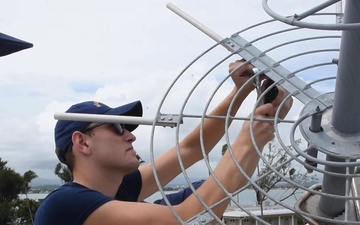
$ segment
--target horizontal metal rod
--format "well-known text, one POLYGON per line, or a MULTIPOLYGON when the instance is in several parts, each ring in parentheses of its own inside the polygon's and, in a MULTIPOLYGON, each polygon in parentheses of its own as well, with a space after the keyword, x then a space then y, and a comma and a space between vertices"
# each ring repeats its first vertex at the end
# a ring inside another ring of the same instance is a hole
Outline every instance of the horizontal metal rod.
POLYGON ((325 2, 307 11, 300 14, 298 14, 296 19, 302 20, 303 19, 309 16, 313 15, 319 11, 321 11, 323 9, 340 1, 341 0, 329 0, 325 2))
POLYGON ((141 117, 129 116, 107 115, 92 114, 76 113, 55 113, 54 116, 55 119, 60 120, 80 121, 89 122, 98 122, 115 123, 119 123, 149 125, 153 125, 154 120, 146 119, 141 117))
MULTIPOLYGON (((154 120, 141 117, 130 116, 108 115, 91 114, 77 113, 55 113, 54 118, 58 120, 82 121, 87 122, 95 122, 116 123, 135 124, 140 125, 152 125, 154 124, 154 120)), ((164 116, 164 119, 159 118, 160 121, 155 121, 155 125, 162 126, 168 126, 172 127, 176 126, 177 122, 176 120, 172 121, 167 121, 165 120, 169 118, 169 116, 164 116)))

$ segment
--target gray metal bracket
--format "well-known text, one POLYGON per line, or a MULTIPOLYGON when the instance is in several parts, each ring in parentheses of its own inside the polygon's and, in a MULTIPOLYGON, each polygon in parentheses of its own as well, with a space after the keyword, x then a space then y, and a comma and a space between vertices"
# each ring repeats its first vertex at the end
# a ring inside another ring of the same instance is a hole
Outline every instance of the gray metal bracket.
MULTIPOLYGON (((276 62, 263 52, 261 51, 243 38, 238 35, 234 35, 230 38, 225 39, 223 43, 230 52, 235 52, 248 61, 257 68, 264 72, 264 73, 276 83, 280 84, 282 87, 294 95, 297 99, 305 104, 317 97, 320 93, 308 85, 294 74, 276 62)), ((324 102, 324 107, 330 107, 329 103, 324 102)))
POLYGON ((211 223, 214 219, 207 211, 206 213, 199 215, 196 217, 192 219, 187 222, 188 225, 206 225, 211 223))
POLYGON ((322 129, 318 131, 314 131, 310 129, 312 120, 310 116, 302 121, 299 125, 300 130, 307 142, 323 153, 337 157, 347 158, 348 157, 355 158, 359 158, 360 142, 359 134, 339 135, 334 129, 331 123, 330 117, 331 119, 332 108, 322 108, 318 106, 318 102, 332 102, 333 96, 334 98, 334 93, 327 93, 310 102, 305 106, 301 112, 301 115, 313 114, 317 108, 319 111, 319 115, 322 117, 319 125, 322 129))
POLYGON ((156 125, 167 127, 176 127, 178 123, 179 124, 183 123, 183 122, 179 115, 171 114, 159 114, 157 117, 156 121, 156 125))

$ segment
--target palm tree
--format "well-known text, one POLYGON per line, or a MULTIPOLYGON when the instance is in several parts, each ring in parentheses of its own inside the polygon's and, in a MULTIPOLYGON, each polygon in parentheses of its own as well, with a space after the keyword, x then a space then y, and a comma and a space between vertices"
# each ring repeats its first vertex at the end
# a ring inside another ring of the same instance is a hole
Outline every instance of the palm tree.
POLYGON ((65 166, 64 166, 60 163, 59 162, 56 166, 54 171, 55 175, 57 175, 64 183, 71 182, 73 178, 72 175, 71 171, 65 166))
POLYGON ((221 150, 222 156, 223 156, 227 150, 228 149, 228 145, 226 144, 225 143, 222 147, 222 152, 221 150))
POLYGON ((36 173, 34 171, 28 170, 30 171, 25 172, 23 176, 24 182, 24 193, 26 196, 30 188, 29 184, 30 184, 32 180, 38 177, 36 173))
POLYGON ((30 184, 32 180, 38 177, 36 173, 34 171, 28 170, 30 171, 25 172, 23 176, 22 176, 24 183, 23 191, 26 197, 27 203, 28 208, 32 224, 34 224, 33 216, 32 215, 30 206, 29 201, 28 195, 27 194, 30 189, 30 184))
POLYGON ((145 163, 145 162, 141 157, 140 155, 136 154, 136 158, 137 158, 140 164, 145 163))

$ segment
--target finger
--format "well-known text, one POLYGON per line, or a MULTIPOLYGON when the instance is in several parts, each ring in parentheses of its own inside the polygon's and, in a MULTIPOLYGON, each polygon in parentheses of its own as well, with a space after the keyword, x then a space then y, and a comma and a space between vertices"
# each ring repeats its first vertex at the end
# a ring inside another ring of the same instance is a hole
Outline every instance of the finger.
POLYGON ((271 103, 267 103, 267 104, 260 105, 256 110, 256 112, 255 112, 257 117, 268 117, 268 116, 273 114, 274 107, 273 106, 271 103))
POLYGON ((237 76, 250 76, 252 75, 251 71, 254 67, 251 64, 247 63, 246 65, 242 65, 244 64, 244 61, 240 60, 236 60, 238 61, 232 62, 229 65, 229 73, 232 73, 237 76))
POLYGON ((230 65, 238 64, 242 64, 246 62, 244 59, 239 59, 241 60, 235 60, 235 61, 230 63, 230 65))
MULTIPOLYGON (((282 106, 282 108, 281 108, 279 113, 278 116, 280 119, 284 119, 290 110, 293 104, 293 98, 291 97, 286 100, 286 101, 282 106)), ((276 107, 275 109, 276 111, 278 107, 276 107)))

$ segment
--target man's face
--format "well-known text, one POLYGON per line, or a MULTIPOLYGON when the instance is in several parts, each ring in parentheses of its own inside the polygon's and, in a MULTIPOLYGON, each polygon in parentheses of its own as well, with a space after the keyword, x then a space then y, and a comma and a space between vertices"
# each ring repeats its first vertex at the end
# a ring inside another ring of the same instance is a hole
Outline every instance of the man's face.
POLYGON ((137 138, 130 132, 124 129, 123 132, 119 132, 119 127, 117 127, 112 124, 104 124, 91 130, 91 134, 89 135, 88 142, 92 155, 91 155, 98 165, 102 168, 114 169, 115 171, 128 173, 133 171, 138 168, 139 164, 135 151, 132 144, 137 138))

